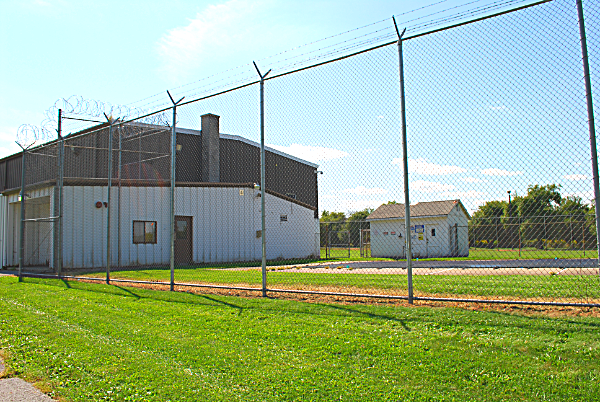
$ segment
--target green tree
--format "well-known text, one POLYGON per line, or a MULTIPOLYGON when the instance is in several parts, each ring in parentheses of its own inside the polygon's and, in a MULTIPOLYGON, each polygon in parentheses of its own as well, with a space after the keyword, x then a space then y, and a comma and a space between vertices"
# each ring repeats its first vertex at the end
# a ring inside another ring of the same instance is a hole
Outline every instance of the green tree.
POLYGON ((473 213, 472 218, 473 220, 488 221, 488 223, 493 222, 505 215, 508 204, 506 201, 488 201, 483 205, 475 212, 473 213))
POLYGON ((531 217, 547 216, 554 215, 559 205, 561 205, 562 197, 559 191, 560 185, 551 184, 549 185, 534 185, 528 187, 527 195, 521 198, 518 206, 519 210, 519 216, 524 219, 531 217))
POLYGON ((472 216, 469 227, 469 236, 472 240, 472 244, 476 247, 488 247, 492 248, 498 246, 499 236, 498 228, 501 224, 502 217, 505 216, 508 207, 508 203, 504 201, 498 201, 488 201, 477 210, 472 216))
POLYGON ((472 243, 477 246, 489 246, 494 244, 498 247, 533 247, 544 248, 551 247, 590 248, 595 247, 596 242, 595 237, 596 230, 595 225, 593 207, 584 203, 580 197, 563 197, 560 193, 560 185, 549 184, 547 185, 530 185, 527 190, 527 194, 523 196, 515 196, 510 204, 505 201, 490 201, 483 205, 474 213, 470 222, 469 233, 472 243))
POLYGON ((582 198, 574 196, 563 198, 556 211, 555 221, 560 221, 560 223, 555 223, 551 226, 560 226, 554 232, 561 231, 563 236, 552 236, 555 237, 561 237, 566 239, 569 248, 577 249, 588 248, 588 246, 595 245, 595 224, 591 225, 588 219, 589 213, 593 208, 583 202, 582 198))
MULTIPOLYGON (((345 213, 341 212, 331 212, 324 210, 320 218, 320 241, 321 247, 324 247, 327 243, 330 232, 338 232, 343 230, 346 221, 346 217, 345 213)), ((341 239, 336 239, 337 241, 341 239)))
POLYGON ((358 247, 360 244, 360 229, 369 229, 369 224, 365 221, 368 216, 375 210, 371 208, 365 208, 364 210, 353 212, 348 218, 348 220, 345 226, 345 230, 348 230, 350 235, 350 242, 353 247, 358 247))
POLYGON ((557 221, 556 217, 557 211, 563 200, 559 191, 561 187, 554 184, 546 185, 529 185, 526 196, 523 196, 518 205, 519 213, 519 225, 521 236, 521 246, 525 246, 536 247, 541 249, 546 248, 547 240, 557 236, 562 239, 565 234, 565 225, 557 221))

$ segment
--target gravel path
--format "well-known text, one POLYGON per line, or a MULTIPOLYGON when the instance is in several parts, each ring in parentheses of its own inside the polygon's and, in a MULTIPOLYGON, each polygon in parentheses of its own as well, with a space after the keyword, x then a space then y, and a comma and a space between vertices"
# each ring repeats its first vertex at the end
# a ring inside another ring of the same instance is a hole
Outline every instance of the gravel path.
MULTIPOLYGON (((19 378, 13 377, 14 378, 0 379, 0 402, 53 402, 54 400, 44 394, 29 383, 19 378)), ((2 361, 0 358, 0 373, 4 371, 4 366, 2 361)))

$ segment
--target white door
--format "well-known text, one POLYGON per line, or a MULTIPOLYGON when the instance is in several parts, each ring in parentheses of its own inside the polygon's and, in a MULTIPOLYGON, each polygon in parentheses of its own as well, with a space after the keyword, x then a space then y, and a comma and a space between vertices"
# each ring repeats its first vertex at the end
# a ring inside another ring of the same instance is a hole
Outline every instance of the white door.
POLYGON ((426 229, 425 225, 411 225, 411 236, 412 256, 415 258, 427 258, 427 246, 425 229, 426 229))
POLYGON ((428 257, 437 257, 441 256, 441 247, 440 234, 437 225, 427 225, 426 228, 426 234, 425 232, 427 244, 428 257))

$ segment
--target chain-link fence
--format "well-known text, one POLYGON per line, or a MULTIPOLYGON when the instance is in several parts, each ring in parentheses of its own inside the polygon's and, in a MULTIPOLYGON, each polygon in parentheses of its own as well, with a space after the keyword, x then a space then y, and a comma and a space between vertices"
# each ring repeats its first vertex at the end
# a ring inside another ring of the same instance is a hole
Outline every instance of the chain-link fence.
MULTIPOLYGON (((21 174, 15 161, 1 166, 6 174, 2 203, 6 232, 4 266, 19 266, 23 274, 44 274, 112 281, 144 282, 174 286, 225 287, 270 292, 299 292, 421 299, 600 305, 594 176, 598 168, 590 151, 589 98, 582 66, 582 38, 576 0, 554 0, 424 33, 398 32, 403 38, 295 71, 267 72, 258 69, 257 81, 198 99, 173 101, 173 107, 136 119, 111 115, 107 121, 25 152, 25 185, 23 202, 15 177, 21 174)), ((599 60, 600 6, 588 0, 583 6, 593 89, 599 60)))

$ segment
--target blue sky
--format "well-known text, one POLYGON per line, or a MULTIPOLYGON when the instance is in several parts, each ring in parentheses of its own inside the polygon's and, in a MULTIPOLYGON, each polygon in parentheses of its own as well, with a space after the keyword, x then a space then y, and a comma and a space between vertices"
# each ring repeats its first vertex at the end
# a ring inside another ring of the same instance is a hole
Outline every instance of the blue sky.
MULTIPOLYGON (((273 67, 273 75, 289 70, 296 61, 309 65, 316 55, 351 44, 355 50, 394 39, 389 20, 358 30, 352 30, 397 15, 401 25, 413 26, 437 18, 498 3, 490 0, 372 1, 287 1, 259 0, 142 2, 38 0, 34 1, 2 1, 0 17, 0 50, 5 61, 0 66, 0 158, 19 150, 13 142, 20 124, 40 124, 46 111, 59 98, 78 95, 84 98, 153 109, 169 103, 165 90, 191 99, 233 82, 245 82, 255 75, 251 62, 255 59, 264 71, 273 67), (346 34, 320 40, 351 30, 346 34)), ((458 198, 472 211, 486 200, 506 198, 507 189, 522 194, 530 184, 562 184, 564 193, 592 198, 581 67, 575 8, 567 9, 563 0, 536 10, 405 42, 406 84, 412 202, 458 198)), ((394 45, 361 56, 267 82, 267 143, 278 149, 320 163, 320 209, 351 211, 402 198, 398 106, 397 52, 394 45)), ((258 87, 253 87, 181 108, 179 125, 198 129, 198 114, 209 112, 221 115, 222 131, 258 140, 258 87)), ((590 51, 594 63, 598 41, 598 5, 591 5, 588 19, 590 51)))

